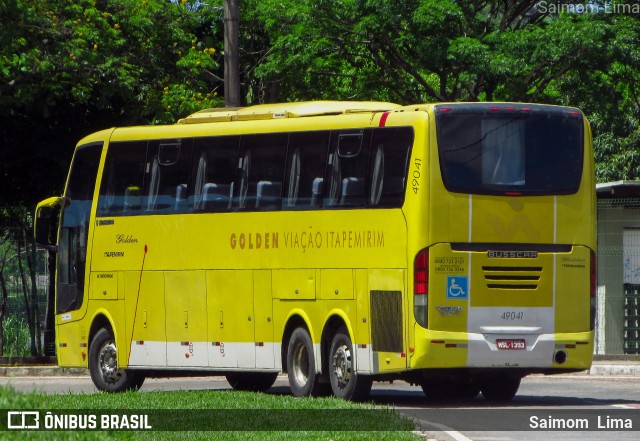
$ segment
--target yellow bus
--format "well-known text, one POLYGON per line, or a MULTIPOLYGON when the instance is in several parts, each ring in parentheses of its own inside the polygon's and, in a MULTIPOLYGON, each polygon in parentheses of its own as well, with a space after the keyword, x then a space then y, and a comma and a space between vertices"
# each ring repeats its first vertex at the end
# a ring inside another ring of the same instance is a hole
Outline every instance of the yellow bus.
POLYGON ((113 392, 139 388, 146 377, 181 375, 224 375, 235 390, 266 390, 285 371, 294 396, 331 394, 348 399, 366 398, 373 381, 403 380, 421 386, 430 399, 485 397, 490 400, 510 400, 517 392, 522 377, 534 373, 554 374, 589 369, 592 360, 595 307, 595 204, 592 144, 589 124, 579 109, 531 104, 489 103, 424 104, 405 106, 381 102, 325 102, 275 104, 197 112, 173 125, 107 129, 88 136, 77 143, 64 194, 41 202, 36 209, 36 239, 57 255, 55 332, 58 363, 68 367, 88 367, 97 389, 113 392))

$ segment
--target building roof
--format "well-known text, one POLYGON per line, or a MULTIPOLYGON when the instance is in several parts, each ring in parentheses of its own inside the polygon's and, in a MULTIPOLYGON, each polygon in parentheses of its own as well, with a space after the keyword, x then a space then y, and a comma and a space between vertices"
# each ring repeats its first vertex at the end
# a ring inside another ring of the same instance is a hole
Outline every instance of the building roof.
POLYGON ((618 181, 596 184, 596 192, 598 198, 611 198, 613 197, 617 198, 624 197, 640 197, 640 180, 621 180, 618 181))

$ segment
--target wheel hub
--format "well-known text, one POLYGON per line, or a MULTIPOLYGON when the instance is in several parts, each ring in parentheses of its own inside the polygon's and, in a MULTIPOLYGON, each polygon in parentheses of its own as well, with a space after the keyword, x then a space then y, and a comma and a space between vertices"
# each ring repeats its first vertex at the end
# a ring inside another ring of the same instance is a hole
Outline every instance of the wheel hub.
POLYGON ((335 353, 333 357, 333 369, 335 377, 339 384, 346 385, 349 381, 351 376, 352 370, 351 355, 349 350, 346 345, 342 345, 336 349, 335 353))
POLYGON ((299 344, 296 348, 293 355, 293 371, 294 377, 298 385, 303 385, 307 383, 309 374, 309 369, 308 356, 306 348, 303 344, 299 344))
POLYGON ((100 351, 99 356, 99 364, 104 380, 112 383, 117 381, 119 377, 119 371, 117 365, 117 354, 115 345, 112 342, 103 346, 100 351))

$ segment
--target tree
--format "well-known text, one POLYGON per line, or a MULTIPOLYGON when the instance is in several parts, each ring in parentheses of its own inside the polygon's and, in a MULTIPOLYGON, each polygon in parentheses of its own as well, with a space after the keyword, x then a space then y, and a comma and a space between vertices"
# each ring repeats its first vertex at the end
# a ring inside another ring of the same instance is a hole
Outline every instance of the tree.
POLYGON ((8 239, 8 231, 2 231, 0 237, 0 291, 1 295, 0 308, 0 356, 4 355, 5 338, 4 327, 5 318, 6 318, 8 310, 8 297, 9 295, 6 280, 4 275, 4 271, 8 260, 8 256, 11 251, 12 245, 8 239))
POLYGON ((7 279, 13 281, 13 295, 17 298, 21 297, 24 313, 19 315, 26 320, 29 332, 31 355, 41 355, 40 326, 35 266, 36 256, 35 242, 31 233, 33 229, 32 218, 30 213, 22 207, 17 208, 0 210, 0 290, 2 297, 0 304, 0 343, 0 355, 3 354, 5 342, 3 324, 9 312, 8 310, 10 291, 8 286, 7 279))
POLYGON ((581 2, 543 3, 535 1, 389 0, 263 0, 252 5, 270 45, 261 51, 264 59, 254 71, 254 84, 277 84, 278 93, 263 95, 266 101, 306 99, 358 99, 387 100, 406 104, 433 101, 512 101, 572 105, 581 107, 592 120, 596 141, 598 179, 635 178, 640 174, 637 79, 640 73, 638 46, 640 21, 637 14, 613 13, 612 2, 581 2))
POLYGON ((0 117, 4 120, 0 130, 0 187, 12 190, 0 194, 0 205, 22 201, 30 203, 47 195, 60 194, 74 145, 81 137, 93 131, 115 125, 174 122, 177 118, 202 108, 219 105, 221 101, 215 92, 220 83, 205 72, 218 69, 216 42, 197 40, 202 24, 197 17, 197 1, 131 0, 82 0, 71 2, 63 0, 0 0, 3 29, 0 33, 0 117))
MULTIPOLYGON (((384 100, 398 102, 509 100, 573 105, 581 107, 592 121, 596 137, 599 179, 636 178, 639 172, 638 135, 639 15, 611 10, 618 1, 566 1, 559 3, 513 0, 242 0, 239 11, 239 39, 241 98, 242 104, 315 99, 384 100), (586 3, 590 9, 579 13, 586 3)), ((0 188, 9 189, 0 194, 0 205, 22 201, 29 204, 48 195, 60 194, 75 142, 84 135, 109 126, 145 123, 170 123, 196 110, 222 105, 223 68, 224 0, 77 0, 0 0, 0 118, 0 188)))

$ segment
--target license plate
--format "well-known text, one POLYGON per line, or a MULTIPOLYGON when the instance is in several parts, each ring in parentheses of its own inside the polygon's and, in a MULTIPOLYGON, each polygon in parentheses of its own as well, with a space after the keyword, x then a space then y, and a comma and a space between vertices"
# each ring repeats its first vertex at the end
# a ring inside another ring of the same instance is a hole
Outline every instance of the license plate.
POLYGON ((526 350, 526 341, 523 339, 500 339, 496 340, 497 350, 526 350))

